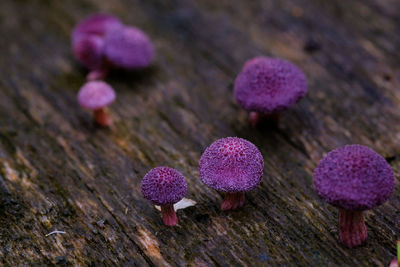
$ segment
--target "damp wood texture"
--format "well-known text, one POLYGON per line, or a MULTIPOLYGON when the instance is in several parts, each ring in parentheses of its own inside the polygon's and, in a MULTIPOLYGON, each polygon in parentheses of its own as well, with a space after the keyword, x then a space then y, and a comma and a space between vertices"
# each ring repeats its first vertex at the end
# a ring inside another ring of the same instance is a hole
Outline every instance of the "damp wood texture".
POLYGON ((79 266, 385 266, 396 256, 396 242, 400 237, 400 188, 399 183, 400 159, 400 53, 400 3, 395 0, 356 0, 352 1, 286 0, 263 1, 201 0, 122 0, 110 1, 88 0, 48 1, 1 0, 0 5, 0 175, 0 265, 8 266, 61 264, 79 266), (85 81, 87 70, 78 64, 71 53, 70 34, 74 25, 86 16, 96 12, 106 12, 119 16, 124 23, 141 27, 153 40, 156 50, 156 60, 151 68, 141 71, 115 71, 105 80, 117 90, 117 101, 109 108, 115 123, 110 129, 101 129, 92 122, 92 114, 79 107, 76 97, 78 89, 85 81), (332 149, 350 143, 366 144, 385 157, 393 168, 397 178, 395 191, 387 203, 365 214, 369 237, 364 246, 349 250, 338 243, 337 210, 319 199, 313 187, 312 173, 321 158, 332 149), (285 58, 297 64, 307 75, 309 92, 305 98, 292 109, 282 115, 278 126, 264 125, 256 129, 249 127, 247 113, 236 104, 232 92, 234 79, 246 60, 259 55, 285 58), (220 211, 221 194, 204 186, 198 176, 198 161, 205 148, 215 140, 226 136, 238 136, 249 140, 258 146, 265 160, 264 175, 260 187, 246 195, 246 205, 236 213, 220 211), (159 211, 142 197, 140 190, 141 179, 149 169, 160 165, 166 165, 182 171, 188 182, 187 197, 196 201, 197 205, 178 211, 179 223, 176 227, 163 226, 159 211))

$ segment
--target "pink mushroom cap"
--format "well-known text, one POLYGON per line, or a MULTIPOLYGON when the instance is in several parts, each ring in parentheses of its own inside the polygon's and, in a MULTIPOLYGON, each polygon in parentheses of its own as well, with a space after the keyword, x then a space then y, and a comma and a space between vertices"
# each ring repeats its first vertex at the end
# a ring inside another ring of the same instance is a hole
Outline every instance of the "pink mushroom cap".
POLYGON ((78 101, 81 106, 90 110, 94 110, 106 107, 114 101, 116 97, 115 91, 111 86, 106 83, 102 81, 91 81, 84 84, 81 88, 78 93, 78 101))
POLYGON ((72 39, 78 38, 82 35, 93 34, 91 35, 96 35, 100 37, 104 37, 108 33, 123 26, 122 22, 116 17, 111 15, 105 14, 95 14, 86 18, 76 25, 73 31, 72 35, 72 39))
POLYGON ((162 167, 157 167, 149 171, 144 177, 141 184, 141 191, 144 197, 151 202, 156 205, 171 205, 179 201, 184 197, 186 193, 187 187, 186 181, 183 175, 178 171, 172 168, 168 167, 160 166, 162 167))
POLYGON ((146 34, 138 28, 129 26, 125 26, 122 31, 114 31, 107 36, 105 44, 105 55, 110 62, 119 67, 131 69, 137 68, 141 68, 149 66, 154 56, 154 49, 152 44, 150 40, 146 34))
POLYGON ((103 53, 104 49, 104 38, 111 32, 120 30, 123 26, 119 19, 113 16, 105 14, 95 14, 78 23, 74 29, 72 35, 72 46, 75 57, 81 64, 92 70, 100 68, 104 63, 104 57, 103 53))
POLYGON ((229 193, 250 191, 259 184, 262 178, 264 163, 263 157, 258 149, 254 144, 244 139, 236 137, 227 137, 213 142, 205 151, 201 157, 199 167, 199 172, 200 178, 204 184, 219 191, 227 192, 229 193))
POLYGON ((73 44, 73 52, 77 60, 83 65, 92 70, 100 68, 103 64, 104 60, 103 55, 103 50, 104 42, 102 38, 98 36, 94 35, 86 35, 76 39, 73 44))

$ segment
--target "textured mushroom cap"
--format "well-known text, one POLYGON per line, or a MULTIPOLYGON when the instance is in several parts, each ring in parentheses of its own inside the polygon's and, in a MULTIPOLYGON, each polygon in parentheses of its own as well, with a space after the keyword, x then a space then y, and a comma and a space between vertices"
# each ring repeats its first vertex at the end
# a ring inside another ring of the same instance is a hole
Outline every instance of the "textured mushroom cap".
POLYGON ((141 191, 144 197, 151 202, 156 205, 166 205, 173 204, 181 200, 186 194, 187 186, 184 176, 179 172, 173 168, 165 167, 156 167, 148 172, 144 177, 142 181, 141 187, 141 191))
POLYGON ((389 198, 394 188, 394 175, 390 166, 384 158, 371 149, 367 147, 359 145, 348 145, 334 150, 330 152, 321 160, 314 173, 314 182, 318 195, 328 203, 347 210, 363 210, 370 209, 383 203, 389 198))
POLYGON ((104 82, 100 81, 91 81, 84 84, 81 88, 78 93, 78 101, 81 106, 88 109, 93 110, 99 109, 107 106, 113 102, 116 96, 115 92, 111 86, 104 82))
POLYGON ((246 62, 242 70, 235 80, 234 91, 234 95, 238 103, 246 110, 260 112, 266 114, 283 111, 289 108, 305 96, 307 89, 307 85, 306 78, 302 71, 295 65, 285 60, 265 57, 257 57, 246 62))
POLYGON ((153 46, 150 40, 146 34, 139 29, 135 27, 130 27, 126 26, 128 27, 124 27, 122 31, 114 31, 107 35, 105 46, 105 54, 108 60, 117 66, 124 68, 140 68, 149 66, 152 60, 154 55, 154 51, 153 46))
POLYGON ((102 14, 96 14, 85 19, 78 24, 74 29, 72 35, 72 46, 75 57, 81 64, 92 70, 99 68, 103 63, 104 38, 108 33, 122 29, 123 25, 118 18, 110 15, 102 14))
POLYGON ((200 178, 204 184, 219 191, 229 192, 231 193, 235 192, 250 191, 260 183, 262 177, 264 162, 261 154, 255 145, 245 139, 234 137, 227 137, 216 141, 207 148, 201 157, 199 167, 199 172, 200 178))

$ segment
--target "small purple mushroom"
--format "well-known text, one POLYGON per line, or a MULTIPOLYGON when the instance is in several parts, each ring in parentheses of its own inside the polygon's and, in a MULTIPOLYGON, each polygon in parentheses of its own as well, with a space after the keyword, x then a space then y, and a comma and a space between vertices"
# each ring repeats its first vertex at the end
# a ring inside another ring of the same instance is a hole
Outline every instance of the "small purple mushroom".
POLYGON ((287 61, 282 59, 263 57, 256 57, 246 62, 242 70, 236 78, 234 86, 234 95, 238 103, 245 109, 250 112, 250 123, 254 128, 263 116, 272 119, 277 120, 281 111, 286 110, 303 98, 307 91, 307 84, 305 75, 297 66, 287 61))
POLYGON ((243 206, 245 198, 244 193, 253 189, 259 184, 262 178, 264 162, 261 154, 255 145, 245 139, 234 137, 227 137, 216 141, 207 148, 201 157, 199 167, 199 176, 203 183, 212 188, 226 193, 225 198, 221 205, 221 210, 234 210, 243 206))
POLYGON ((104 109, 114 101, 116 97, 114 89, 106 83, 101 81, 89 81, 81 87, 78 93, 78 101, 81 106, 85 108, 93 111, 95 120, 98 124, 104 127, 109 126, 112 122, 112 120, 104 109))
POLYGON ((389 266, 390 267, 399 267, 397 258, 396 258, 392 260, 389 266))
POLYGON ((90 69, 91 71, 88 76, 88 80, 93 80, 103 78, 107 73, 110 67, 110 65, 104 56, 104 40, 107 35, 112 32, 119 31, 123 28, 123 25, 119 19, 113 16, 105 14, 95 14, 85 19, 74 28, 72 35, 72 44, 74 55, 80 63, 90 69))
POLYGON ((178 219, 175 211, 173 205, 182 199, 186 195, 187 185, 184 176, 175 169, 167 167, 156 167, 148 172, 143 178, 141 186, 141 191, 144 197, 145 198, 154 204, 161 206, 161 211, 164 224, 170 226, 177 225, 178 219))
POLYGON ((115 31, 109 34, 106 39, 104 52, 108 60, 118 67, 129 69, 134 69, 148 67, 153 59, 154 53, 154 49, 152 44, 150 40, 146 34, 138 28, 134 27, 130 27, 126 26, 120 31, 115 31))
POLYGON ((351 248, 361 245, 367 239, 367 231, 363 216, 363 211, 373 208, 384 203, 390 196, 394 188, 394 175, 390 166, 384 158, 371 149, 367 147, 359 145, 348 145, 334 150, 328 153, 321 161, 315 170, 314 175, 314 181, 315 187, 319 196, 328 203, 339 208, 339 239, 345 246, 351 248))

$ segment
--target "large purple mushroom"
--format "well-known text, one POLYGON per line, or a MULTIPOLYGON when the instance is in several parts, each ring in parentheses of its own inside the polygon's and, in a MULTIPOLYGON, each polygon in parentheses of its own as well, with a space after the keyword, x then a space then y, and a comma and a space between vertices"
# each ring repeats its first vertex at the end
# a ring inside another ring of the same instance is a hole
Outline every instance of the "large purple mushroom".
POLYGON ((78 93, 78 101, 81 106, 85 108, 93 111, 94 116, 95 120, 99 125, 104 127, 108 126, 112 123, 112 119, 109 116, 106 111, 106 107, 114 101, 116 97, 114 89, 106 83, 101 81, 89 81, 82 86, 78 93))
POLYGON ((167 167, 156 167, 148 172, 144 177, 142 181, 141 188, 142 193, 145 198, 154 204, 161 206, 161 211, 164 224, 170 226, 177 225, 178 219, 175 211, 173 205, 182 199, 186 195, 187 185, 184 176, 175 169, 167 167))
POLYGON ((339 239, 345 246, 351 248, 361 245, 367 239, 367 231, 363 216, 363 211, 371 209, 384 203, 390 196, 394 188, 394 175, 390 166, 384 158, 368 147, 360 145, 348 145, 334 150, 330 152, 321 160, 314 173, 314 181, 315 187, 319 196, 328 203, 339 208, 339 239))
POLYGON ((268 117, 276 120, 281 112, 288 109, 304 97, 307 91, 307 84, 305 75, 297 66, 283 59, 263 57, 256 57, 246 62, 242 70, 236 78, 234 86, 234 95, 239 105, 250 112, 250 122, 252 126, 256 125, 262 117, 268 117))
POLYGON ((225 198, 221 205, 221 210, 234 210, 243 206, 245 198, 245 192, 252 190, 259 184, 262 178, 264 162, 261 154, 255 145, 245 139, 234 137, 227 137, 216 141, 207 148, 201 157, 199 167, 199 172, 200 178, 204 184, 216 190, 221 191, 226 193, 225 198))

